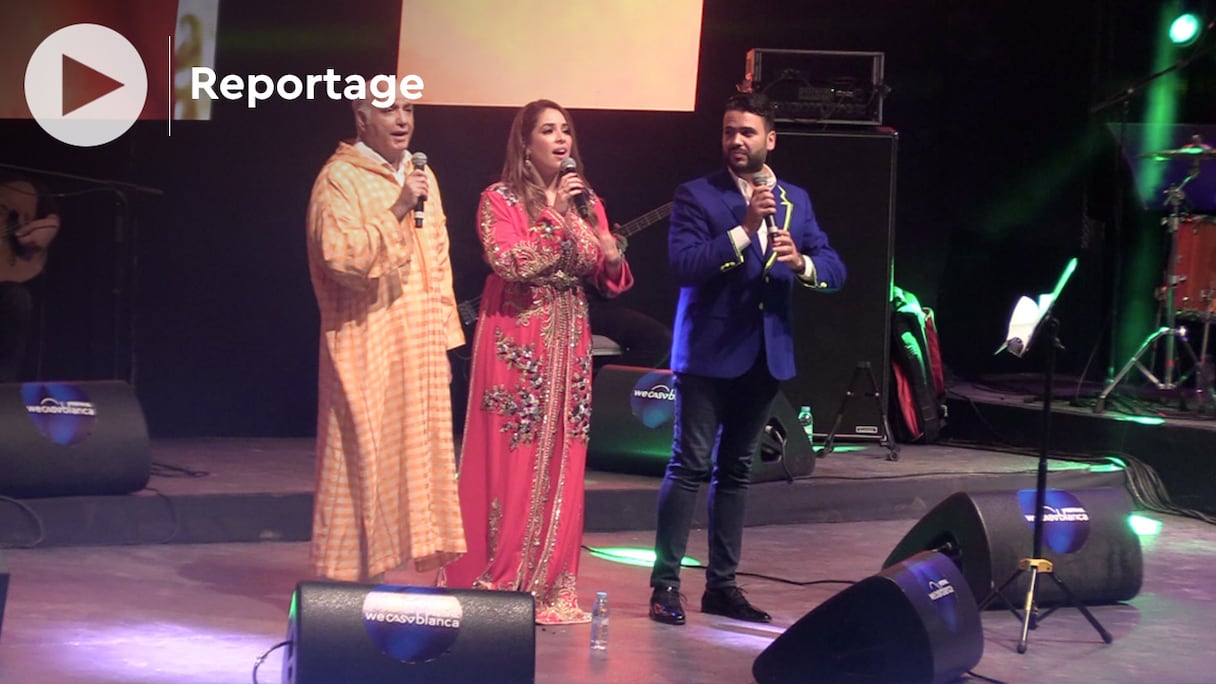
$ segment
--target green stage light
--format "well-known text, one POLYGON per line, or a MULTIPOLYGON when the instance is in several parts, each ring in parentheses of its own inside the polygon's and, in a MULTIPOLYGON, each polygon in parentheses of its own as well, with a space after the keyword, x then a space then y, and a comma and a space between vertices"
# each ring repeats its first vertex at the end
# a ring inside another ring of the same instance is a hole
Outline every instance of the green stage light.
MULTIPOLYGON (((644 549, 625 547, 588 547, 589 552, 594 556, 610 561, 630 565, 649 568, 654 566, 655 554, 652 549, 644 549)), ((681 567, 699 567, 704 564, 692 557, 686 556, 681 561, 681 567)))
POLYGON ((1137 514, 1133 514, 1129 516, 1128 521, 1133 531, 1139 536, 1153 536, 1159 534, 1163 528, 1163 522, 1137 514))
POLYGON ((854 452, 860 452, 865 451, 867 447, 863 445, 839 446, 834 445, 832 453, 836 454, 854 452))
POLYGON ((1097 473, 1120 472, 1125 469, 1114 463, 1108 463, 1106 464, 1091 465, 1088 470, 1092 473, 1097 473))
POLYGON ((1151 416, 1117 416, 1115 419, 1122 422, 1130 422, 1147 426, 1156 426, 1165 424, 1165 420, 1163 418, 1151 416))
POLYGON ((1168 32, 1171 41, 1175 46, 1183 47, 1191 45, 1199 38, 1202 28, 1201 20, 1196 14, 1187 12, 1179 15, 1171 22, 1168 32))

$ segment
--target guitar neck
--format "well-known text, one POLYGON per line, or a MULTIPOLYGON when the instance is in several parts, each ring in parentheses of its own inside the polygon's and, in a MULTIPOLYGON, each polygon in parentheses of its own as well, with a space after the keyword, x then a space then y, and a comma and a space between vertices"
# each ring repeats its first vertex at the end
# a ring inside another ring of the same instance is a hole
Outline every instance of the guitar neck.
POLYGON ((614 232, 621 236, 627 238, 663 219, 670 215, 672 208, 672 203, 668 202, 662 206, 648 212, 622 225, 619 229, 614 232))

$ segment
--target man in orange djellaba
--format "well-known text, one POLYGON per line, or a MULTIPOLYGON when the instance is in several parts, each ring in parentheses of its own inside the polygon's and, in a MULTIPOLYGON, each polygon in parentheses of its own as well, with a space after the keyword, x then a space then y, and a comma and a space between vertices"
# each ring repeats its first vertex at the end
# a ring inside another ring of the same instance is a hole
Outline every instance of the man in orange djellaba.
POLYGON ((353 103, 358 141, 340 143, 315 180, 308 212, 308 248, 310 273, 321 316, 316 490, 311 557, 314 573, 332 580, 385 581, 402 584, 433 584, 438 568, 466 550, 458 499, 447 351, 465 343, 453 293, 446 220, 435 175, 429 164, 414 165, 408 152, 414 128, 413 103, 400 96, 387 107, 364 99, 353 103))

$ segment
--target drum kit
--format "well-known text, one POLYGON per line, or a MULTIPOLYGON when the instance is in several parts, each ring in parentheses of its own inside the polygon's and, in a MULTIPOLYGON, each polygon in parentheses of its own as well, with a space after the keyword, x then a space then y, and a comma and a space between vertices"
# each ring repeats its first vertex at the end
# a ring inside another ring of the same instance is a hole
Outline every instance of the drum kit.
POLYGON ((1131 358, 1101 392, 1094 407, 1094 413, 1103 412, 1107 398, 1133 368, 1137 369, 1159 390, 1179 390, 1186 377, 1178 373, 1177 352, 1179 347, 1188 355, 1195 368, 1195 393, 1199 408, 1216 405, 1216 397, 1213 393, 1213 366, 1208 356, 1211 326, 1216 314, 1216 217, 1194 215, 1184 210, 1186 185, 1199 176, 1201 166, 1216 161, 1216 150, 1202 142, 1199 136, 1193 136, 1191 142, 1183 147, 1146 153, 1140 157, 1161 162, 1190 161, 1190 170, 1184 179, 1164 191, 1171 212, 1162 222, 1169 234, 1169 255, 1163 284, 1160 289, 1166 324, 1149 335, 1131 358), (1164 374, 1159 378, 1141 360, 1164 337, 1164 374), (1198 357, 1187 340, 1187 330, 1178 323, 1179 319, 1202 322, 1201 346, 1198 357))

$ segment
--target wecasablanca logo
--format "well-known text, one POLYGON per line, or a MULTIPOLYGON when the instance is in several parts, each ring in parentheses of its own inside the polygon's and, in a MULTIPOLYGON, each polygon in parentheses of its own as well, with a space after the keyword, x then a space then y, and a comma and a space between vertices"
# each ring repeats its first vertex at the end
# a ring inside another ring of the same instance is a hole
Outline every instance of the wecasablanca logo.
POLYGON ((418 663, 430 661, 448 652, 460 635, 464 609, 457 597, 440 588, 380 585, 367 593, 362 608, 364 626, 371 641, 381 652, 401 662, 418 663))
POLYGON ((21 388, 22 398, 29 416, 39 431, 48 439, 57 444, 68 446, 80 443, 91 437, 97 420, 97 408, 83 388, 71 383, 24 383, 21 388))
POLYGON ((930 580, 928 583, 928 596, 933 602, 955 593, 954 587, 950 583, 948 579, 944 578, 936 581, 930 580))
POLYGON ((302 77, 290 74, 281 76, 276 80, 265 74, 252 74, 245 77, 234 74, 228 74, 219 79, 217 95, 216 85, 217 75, 214 70, 207 67, 194 67, 191 72, 191 98, 198 101, 203 95, 210 99, 245 100, 251 109, 274 96, 287 100, 294 100, 303 96, 308 100, 317 99, 318 86, 324 84, 322 95, 332 100, 349 99, 370 99, 374 106, 387 107, 395 101, 398 92, 409 101, 418 100, 422 95, 424 81, 419 75, 410 74, 398 80, 395 76, 377 75, 367 80, 358 75, 341 76, 329 67, 324 75, 312 74, 302 77), (339 92, 339 83, 344 84, 339 92))
POLYGON ((671 422, 674 415, 675 393, 674 388, 674 375, 668 371, 652 371, 637 379, 630 396, 630 403, 632 414, 647 427, 655 429, 671 422))
MULTIPOLYGON (((1043 522, 1043 541, 1049 549, 1057 553, 1066 554, 1073 553, 1081 549, 1086 542, 1091 528, 1091 521, 1086 508, 1074 494, 1066 490, 1052 490, 1044 491, 1044 505, 1041 513, 1043 522)), ((1018 495, 1019 507, 1028 527, 1034 529, 1037 497, 1037 490, 1019 490, 1018 495)))

